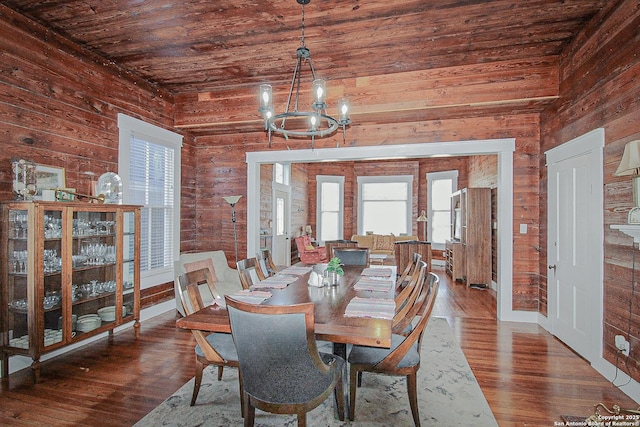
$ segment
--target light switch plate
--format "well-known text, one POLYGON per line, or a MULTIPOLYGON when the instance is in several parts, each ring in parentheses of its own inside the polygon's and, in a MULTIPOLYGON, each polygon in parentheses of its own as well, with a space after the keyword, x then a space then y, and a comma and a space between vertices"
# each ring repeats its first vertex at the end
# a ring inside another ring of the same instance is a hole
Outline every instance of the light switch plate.
POLYGON ((520 224, 520 234, 527 234, 527 228, 528 230, 527 224, 520 224))

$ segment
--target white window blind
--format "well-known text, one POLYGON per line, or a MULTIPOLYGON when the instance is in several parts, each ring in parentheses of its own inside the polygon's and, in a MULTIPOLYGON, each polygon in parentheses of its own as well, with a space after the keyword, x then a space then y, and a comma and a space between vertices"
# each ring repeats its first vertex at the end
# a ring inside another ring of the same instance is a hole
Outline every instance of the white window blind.
POLYGON ((124 199, 126 203, 141 205, 141 275, 143 287, 147 287, 173 280, 173 261, 179 256, 180 234, 179 222, 180 196, 180 156, 181 136, 126 116, 123 120, 119 115, 120 137, 120 150, 119 167, 124 189, 124 199), (180 144, 175 144, 178 137, 180 144))
POLYGON ((147 137, 134 132, 131 134, 130 151, 129 189, 129 203, 143 205, 141 216, 141 271, 147 271, 159 268, 173 267, 173 214, 175 201, 174 197, 173 174, 175 163, 173 150, 149 141, 147 137))

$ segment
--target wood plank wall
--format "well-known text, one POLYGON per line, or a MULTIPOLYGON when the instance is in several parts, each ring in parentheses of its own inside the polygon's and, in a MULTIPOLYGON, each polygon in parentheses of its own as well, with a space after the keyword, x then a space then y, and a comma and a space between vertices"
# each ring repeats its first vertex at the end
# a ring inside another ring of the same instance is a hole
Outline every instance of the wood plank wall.
MULTIPOLYGON (((170 127, 175 106, 170 96, 110 65, 104 66, 90 55, 64 43, 31 22, 4 9, 0 17, 2 33, 3 69, 12 71, 2 73, 1 110, 10 119, 0 124, 3 134, 0 167, 2 182, 0 197, 11 198, 9 160, 14 155, 29 157, 39 162, 68 168, 68 185, 82 190, 88 188, 82 172, 91 171, 98 174, 117 167, 117 138, 116 113, 124 112, 158 125, 170 127), (27 136, 32 137, 37 144, 30 146, 18 141, 27 136)), ((233 265, 233 227, 230 208, 221 197, 236 194, 246 196, 246 152, 268 150, 265 133, 258 131, 250 133, 199 136, 196 141, 186 134, 182 173, 182 251, 223 249, 233 265)), ((538 148, 538 115, 475 108, 468 105, 421 117, 407 124, 385 123, 358 125, 356 120, 349 131, 347 146, 365 146, 516 137, 517 147, 514 164, 523 179, 538 175, 537 168, 530 169, 526 149, 538 148)), ((455 86, 457 90, 440 100, 448 105, 464 105, 482 85, 455 86)), ((553 86, 553 59, 532 60, 530 72, 535 75, 538 66, 541 85, 553 86)), ((514 294, 529 294, 530 283, 519 278, 518 262, 529 258, 526 249, 515 247, 514 294)), ((246 198, 236 205, 238 236, 246 236, 246 198)), ((482 75, 478 67, 458 67, 450 78, 464 83, 473 75, 482 75)), ((271 150, 296 149, 301 142, 274 139, 271 150)), ((513 70, 516 64, 506 62, 503 67, 492 64, 487 66, 484 73, 497 73, 500 69, 513 70)), ((341 138, 318 140, 316 147, 334 147, 341 138)), ((444 70, 420 76, 435 79, 424 84, 433 86, 444 70)), ((220 105, 212 101, 193 104, 194 111, 201 111, 204 105, 220 105)), ((438 159, 444 170, 457 162, 452 159, 438 159)), ((526 212, 532 222, 537 222, 537 212, 526 212)), ((554 89, 546 87, 537 92, 553 95, 554 89)), ((418 205, 426 206, 425 195, 419 194, 418 205)), ((246 251, 241 239, 239 253, 246 251)), ((515 309, 522 308, 516 300, 515 309)))
MULTIPOLYGON (((541 134, 542 151, 548 150, 596 128, 603 127, 605 131, 604 168, 604 358, 631 375, 636 381, 640 380, 638 365, 640 358, 640 298, 632 283, 634 251, 638 257, 638 248, 633 246, 631 238, 610 228, 610 224, 624 224, 627 220, 626 216, 633 203, 631 177, 613 177, 625 145, 628 141, 640 138, 640 65, 637 49, 640 44, 640 11, 636 0, 609 3, 570 45, 561 59, 561 100, 541 115, 541 134), (617 357, 613 339, 616 334, 630 335, 630 358, 617 357)), ((541 238, 540 277, 541 312, 546 313, 546 291, 547 287, 545 271, 547 263, 546 191, 547 179, 543 155, 539 158, 541 238)))
MULTIPOLYGON (((539 114, 515 114, 511 115, 495 115, 420 121, 409 124, 381 124, 361 128, 352 124, 347 145, 358 146, 388 145, 392 143, 415 143, 483 139, 516 138, 516 149, 514 156, 514 201, 517 206, 514 211, 514 230, 520 222, 539 224, 539 210, 529 208, 529 203, 537 207, 537 195, 531 188, 538 188, 539 114)), ((240 150, 254 151, 284 150, 297 147, 294 143, 308 149, 308 143, 274 139, 270 149, 263 131, 253 133, 226 135, 199 136, 197 140, 201 159, 209 158, 207 153, 214 152, 217 160, 224 163, 232 163, 240 150)), ((538 310, 538 280, 532 281, 531 259, 538 259, 538 249, 521 239, 514 239, 513 306, 515 310, 538 310)), ((466 174, 466 162, 455 158, 420 159, 419 176, 424 179, 426 172, 461 168, 463 163, 465 172, 459 181, 459 187, 475 185, 466 174)), ((342 173, 343 166, 331 163, 309 164, 309 175, 342 173)), ((345 183, 345 194, 354 194, 357 188, 353 177, 345 183)), ((246 170, 244 166, 234 169, 241 174, 231 181, 246 183, 246 170)), ((316 147, 335 147, 335 140, 316 140, 316 147)), ((204 242, 212 240, 206 229, 198 228, 199 240, 204 242)), ((426 206, 426 191, 419 191, 418 206, 426 206)), ((350 231, 345 225, 345 236, 349 237, 356 228, 352 214, 350 231)), ((353 199, 345 199, 345 210, 354 212, 353 199)), ((315 206, 309 206, 309 221, 314 222, 315 206)), ((315 189, 315 182, 310 178, 309 189, 315 189)))
MULTIPOLYGON (((108 171, 118 171, 118 140, 117 113, 123 113, 173 131, 174 101, 171 95, 83 50, 27 19, 0 5, 0 57, 0 136, 0 199, 12 199, 10 158, 27 158, 39 164, 65 168, 66 186, 85 194, 91 194, 90 180, 108 171)), ((189 250, 195 247, 195 211, 196 157, 194 153, 193 137, 186 131, 184 135, 182 174, 182 250, 189 250)), ((142 306, 151 305, 173 297, 172 282, 143 292, 142 306)))

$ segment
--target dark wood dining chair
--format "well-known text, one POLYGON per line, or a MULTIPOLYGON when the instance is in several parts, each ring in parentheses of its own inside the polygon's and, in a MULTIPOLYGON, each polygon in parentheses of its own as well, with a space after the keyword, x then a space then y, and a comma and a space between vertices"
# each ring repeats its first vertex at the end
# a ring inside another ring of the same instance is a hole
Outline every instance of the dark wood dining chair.
POLYGON ((278 268, 275 264, 271 256, 269 249, 261 249, 257 252, 256 256, 259 266, 262 272, 265 277, 270 277, 274 275, 278 272, 278 268))
POLYGON ((236 265, 239 276, 243 289, 249 289, 252 285, 258 281, 265 280, 266 277, 262 271, 256 258, 247 258, 249 259, 244 259, 237 262, 236 265))
MULTIPOLYGON (((349 386, 350 403, 349 408, 349 418, 352 422, 355 417, 355 403, 357 384, 361 372, 371 372, 390 375, 406 376, 409 402, 415 426, 420 427, 420 422, 417 395, 417 375, 420 365, 421 348, 424 331, 431 314, 437 294, 439 284, 439 280, 427 280, 422 292, 425 297, 416 299, 414 304, 418 304, 417 315, 420 319, 415 326, 407 336, 392 334, 392 344, 390 349, 354 345, 349 354, 348 359, 350 371, 349 386)), ((385 404, 382 399, 381 404, 385 404)))
POLYGON ((255 305, 238 301, 226 295, 227 306, 232 333, 238 352, 243 387, 244 423, 245 427, 253 427, 255 416, 255 408, 271 413, 282 414, 296 414, 299 427, 306 426, 306 413, 320 405, 335 392, 338 412, 342 421, 344 417, 344 399, 343 376, 346 366, 345 361, 338 356, 327 353, 319 353, 317 349, 314 330, 314 304, 310 303, 282 306, 255 305))
MULTIPOLYGON (((196 360, 196 370, 192 397, 190 405, 194 406, 200 389, 204 368, 209 365, 218 366, 218 382, 222 379, 224 366, 239 367, 238 357, 231 333, 212 333, 191 329, 197 344, 195 348, 196 360)), ((210 270, 207 268, 181 274, 178 279, 179 285, 178 289, 185 313, 191 314, 205 307, 199 289, 200 284, 206 283, 212 291, 214 299, 221 298, 215 287, 210 270)), ((242 383, 239 388, 242 389, 242 383)))
POLYGON ((368 265, 369 255, 369 248, 333 248, 333 257, 338 257, 343 265, 360 266, 364 266, 368 265))

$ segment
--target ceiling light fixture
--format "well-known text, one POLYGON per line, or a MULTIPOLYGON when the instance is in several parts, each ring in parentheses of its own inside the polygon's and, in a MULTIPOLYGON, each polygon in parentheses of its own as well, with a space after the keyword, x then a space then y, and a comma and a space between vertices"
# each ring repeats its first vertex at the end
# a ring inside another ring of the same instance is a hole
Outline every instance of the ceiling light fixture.
POLYGON ((264 120, 264 130, 268 132, 270 147, 272 133, 281 134, 286 140, 290 137, 299 138, 311 138, 313 150, 315 138, 323 138, 331 135, 341 126, 343 130, 343 142, 346 142, 346 128, 350 123, 349 99, 343 98, 338 101, 338 110, 339 114, 337 119, 328 115, 326 100, 326 80, 317 78, 309 49, 305 46, 304 29, 305 31, 304 6, 311 0, 296 0, 298 4, 302 5, 302 31, 301 44, 296 53, 297 58, 286 105, 284 113, 274 114, 272 92, 272 87, 268 84, 260 84, 260 105, 259 110, 264 120), (298 111, 300 93, 302 68, 304 62, 308 64, 313 78, 312 89, 313 98, 312 111, 298 111))

